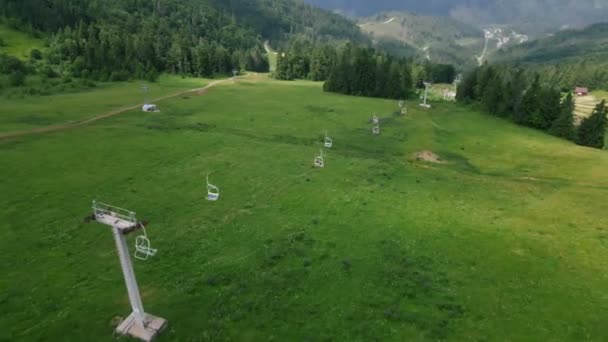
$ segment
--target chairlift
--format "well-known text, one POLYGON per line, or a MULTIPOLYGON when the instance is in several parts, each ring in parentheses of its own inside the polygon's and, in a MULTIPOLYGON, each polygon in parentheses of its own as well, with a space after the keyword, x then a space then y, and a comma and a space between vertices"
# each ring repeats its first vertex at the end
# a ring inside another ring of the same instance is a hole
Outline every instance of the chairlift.
POLYGON ((327 132, 325 135, 324 147, 325 146, 327 148, 331 148, 333 146, 333 142, 332 139, 327 136, 327 132))
POLYGON ((320 150, 320 155, 316 157, 315 156, 314 162, 314 166, 318 168, 324 168, 323 150, 320 150))
POLYGON ((145 112, 149 112, 156 113, 161 112, 155 104, 144 104, 142 107, 142 111, 145 112))
POLYGON ((156 255, 157 249, 150 248, 150 242, 147 236, 145 228, 143 224, 139 223, 140 227, 142 228, 143 234, 136 237, 135 246, 135 250, 134 257, 141 260, 146 260, 150 257, 156 255))
POLYGON ((379 135, 380 133, 380 128, 378 124, 377 124, 373 127, 372 131, 373 135, 379 135))
POLYGON ((219 198, 219 188, 216 186, 209 183, 209 174, 207 174, 207 200, 212 201, 217 201, 219 198))

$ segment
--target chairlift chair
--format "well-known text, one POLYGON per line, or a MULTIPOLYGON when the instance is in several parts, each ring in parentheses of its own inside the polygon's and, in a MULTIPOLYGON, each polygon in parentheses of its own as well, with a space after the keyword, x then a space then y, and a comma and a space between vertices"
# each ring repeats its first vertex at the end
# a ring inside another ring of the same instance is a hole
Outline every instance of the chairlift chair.
POLYGON ((314 162, 314 166, 318 168, 324 168, 323 150, 320 150, 320 155, 316 157, 315 156, 314 162))
POLYGON ((324 146, 327 148, 331 148, 333 146, 333 142, 332 139, 327 136, 327 132, 325 136, 324 146))
POLYGON ((144 226, 140 223, 140 227, 142 228, 143 234, 136 237, 135 246, 135 250, 134 257, 141 260, 146 260, 150 257, 156 255, 157 249, 150 248, 150 242, 147 236, 146 231, 144 226))
POLYGON ((219 198, 219 188, 216 186, 209 183, 209 176, 207 173, 207 200, 212 201, 217 201, 219 198))

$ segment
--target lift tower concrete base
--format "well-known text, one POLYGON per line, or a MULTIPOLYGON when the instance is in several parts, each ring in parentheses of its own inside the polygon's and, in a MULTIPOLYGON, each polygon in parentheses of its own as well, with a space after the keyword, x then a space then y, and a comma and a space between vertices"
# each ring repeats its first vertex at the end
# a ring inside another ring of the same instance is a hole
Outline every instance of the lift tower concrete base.
POLYGON ((166 327, 167 323, 165 319, 145 313, 127 245, 126 235, 143 228, 143 224, 136 219, 134 212, 102 203, 93 201, 94 219, 98 222, 112 227, 114 237, 124 278, 126 285, 129 299, 132 309, 132 313, 124 320, 120 323, 116 329, 116 333, 139 339, 147 342, 151 341, 166 327))

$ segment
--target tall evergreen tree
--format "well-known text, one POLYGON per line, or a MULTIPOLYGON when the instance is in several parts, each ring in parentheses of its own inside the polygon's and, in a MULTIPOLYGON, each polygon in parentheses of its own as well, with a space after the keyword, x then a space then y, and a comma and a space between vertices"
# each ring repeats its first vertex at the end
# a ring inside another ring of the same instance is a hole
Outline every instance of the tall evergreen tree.
POLYGON ((541 106, 539 111, 540 113, 536 127, 543 130, 549 130, 555 120, 560 116, 561 108, 561 92, 555 88, 546 87, 542 89, 540 99, 541 106))
POLYGON ((601 149, 604 145, 604 137, 606 129, 607 117, 606 119, 607 112, 605 99, 601 103, 596 106, 591 116, 583 120, 578 130, 576 140, 577 144, 601 149))
POLYGON ((488 82, 483 93, 481 98, 482 102, 490 114, 497 115, 499 111, 503 106, 504 101, 503 94, 503 83, 500 74, 495 73, 492 78, 488 82))
POLYGON ((457 91, 457 100, 462 101, 471 101, 476 99, 475 94, 475 90, 477 86, 477 82, 479 69, 475 69, 465 76, 463 80, 459 85, 457 91))
POLYGON ((414 92, 413 85, 412 72, 411 63, 408 61, 403 64, 401 72, 401 89, 402 93, 401 98, 410 98, 414 92))
POLYGON ((517 118, 521 118, 523 109, 522 107, 523 99, 525 93, 526 87, 526 81, 523 69, 517 69, 512 75, 510 81, 510 91, 506 94, 509 96, 505 98, 506 109, 504 114, 510 117, 513 121, 518 122, 517 118))
POLYGON ((534 118, 540 117, 541 104, 540 97, 540 93, 542 89, 540 82, 540 75, 536 74, 533 82, 529 88, 526 91, 522 99, 522 103, 521 110, 516 113, 515 120, 517 123, 534 127, 538 120, 534 118))
POLYGON ((569 92, 566 98, 562 102, 560 108, 560 113, 558 117, 552 124, 549 130, 549 133, 558 137, 564 138, 568 140, 573 140, 574 136, 574 126, 573 115, 575 107, 575 103, 571 92, 569 92))

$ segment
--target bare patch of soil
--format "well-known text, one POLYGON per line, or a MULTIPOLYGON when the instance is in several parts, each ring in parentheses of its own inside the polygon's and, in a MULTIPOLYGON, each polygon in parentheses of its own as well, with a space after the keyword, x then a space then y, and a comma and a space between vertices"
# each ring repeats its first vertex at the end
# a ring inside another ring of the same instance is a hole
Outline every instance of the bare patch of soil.
POLYGON ((444 163, 444 162, 438 155, 431 151, 427 150, 423 150, 416 153, 415 156, 416 160, 434 163, 444 163))

